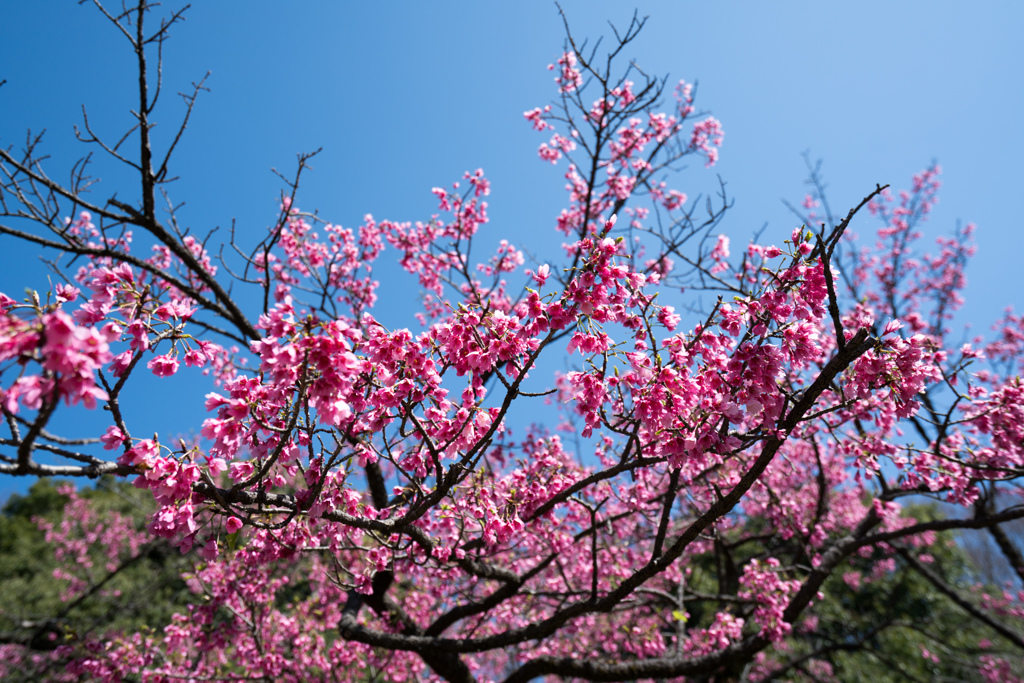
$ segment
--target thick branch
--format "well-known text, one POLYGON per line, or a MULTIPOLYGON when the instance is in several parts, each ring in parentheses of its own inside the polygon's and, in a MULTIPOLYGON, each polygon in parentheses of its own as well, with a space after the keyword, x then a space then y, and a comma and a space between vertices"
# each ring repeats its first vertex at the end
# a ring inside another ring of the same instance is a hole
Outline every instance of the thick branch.
MULTIPOLYGON (((661 556, 652 560, 621 582, 617 588, 601 598, 590 598, 572 603, 542 621, 493 635, 474 639, 453 639, 398 635, 364 627, 353 620, 341 621, 345 637, 378 647, 419 652, 434 649, 456 652, 478 652, 548 637, 570 620, 589 613, 610 611, 646 581, 666 570, 696 538, 719 519, 730 512, 761 475, 785 441, 772 435, 766 441, 762 452, 735 487, 719 499, 683 532, 661 556)), ((784 419, 780 427, 786 431, 793 429, 836 377, 874 344, 866 329, 862 329, 852 338, 845 348, 834 356, 784 419)), ((626 679, 650 675, 682 675, 667 671, 660 674, 626 675, 626 679)), ((594 680, 624 680, 620 678, 602 678, 594 680)))

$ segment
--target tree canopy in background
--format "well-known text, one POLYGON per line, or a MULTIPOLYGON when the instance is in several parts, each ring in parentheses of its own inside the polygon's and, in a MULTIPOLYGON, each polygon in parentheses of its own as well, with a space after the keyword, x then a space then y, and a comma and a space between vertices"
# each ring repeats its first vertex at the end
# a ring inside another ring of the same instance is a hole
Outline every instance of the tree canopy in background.
POLYGON ((990 537, 1019 579, 1024 562, 1005 524, 1024 516, 1016 497, 1024 463, 1024 405, 1018 365, 1024 334, 1021 318, 1008 312, 992 338, 968 341, 953 325, 973 249, 970 223, 928 245, 919 231, 938 198, 940 168, 931 164, 903 190, 869 183, 859 204, 833 211, 819 167, 809 163, 810 191, 793 209, 802 223, 741 245, 724 231, 732 202, 721 179, 711 196, 688 196, 678 169, 717 164, 724 125, 699 108, 693 84, 659 78, 627 59, 644 22, 637 18, 601 43, 568 39, 554 65, 555 100, 524 112, 539 137, 539 160, 561 167, 568 196, 561 214, 546 217, 561 260, 534 260, 514 232, 481 254, 492 187, 482 169, 433 190, 438 212, 413 223, 368 216, 350 229, 307 210, 300 184, 315 153, 301 155, 265 234, 199 232, 177 221, 173 158, 204 85, 192 84, 174 135, 154 136, 164 46, 183 13, 140 4, 120 10, 98 5, 135 61, 133 127, 111 139, 83 123, 81 142, 127 170, 135 184, 111 189, 93 178, 89 157, 59 174, 46 163, 42 135, 0 150, 0 236, 36 245, 51 260, 52 288, 23 299, 0 296, 0 390, 7 431, 0 441, 0 475, 101 481, 93 491, 45 482, 8 504, 2 521, 7 604, 0 611, 6 676, 111 680, 622 680, 821 680, 963 678, 1009 681, 1021 670, 1021 594, 979 583, 952 532, 990 537), (125 406, 152 399, 152 387, 183 379, 205 386, 206 421, 173 435, 143 437, 125 406), (421 290, 420 308, 402 328, 378 319, 379 264, 394 257, 421 290), (532 406, 532 425, 514 420, 520 406, 532 406), (85 411, 94 418, 68 423, 62 416, 85 411), (684 327, 681 312, 702 322, 684 327))
POLYGON ((126 483, 106 478, 94 488, 76 492, 74 486, 41 478, 25 496, 13 495, 4 506, 0 522, 0 640, 17 646, 5 648, 4 680, 38 680, 39 668, 52 671, 61 658, 49 659, 56 648, 94 635, 152 630, 152 625, 166 623, 176 610, 185 609, 191 594, 182 575, 193 568, 189 561, 163 541, 145 534, 145 518, 153 509, 152 501, 126 483), (24 665, 22 658, 33 659, 33 651, 38 665, 24 665))

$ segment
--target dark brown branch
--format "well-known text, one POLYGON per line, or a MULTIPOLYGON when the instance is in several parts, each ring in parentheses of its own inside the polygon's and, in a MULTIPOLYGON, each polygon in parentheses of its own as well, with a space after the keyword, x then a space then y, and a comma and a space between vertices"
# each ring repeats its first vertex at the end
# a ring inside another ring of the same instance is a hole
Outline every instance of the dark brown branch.
MULTIPOLYGON (((710 506, 708 510, 686 528, 660 558, 652 560, 621 582, 616 589, 597 599, 591 598, 571 603, 544 620, 497 634, 475 639, 450 639, 397 635, 361 626, 353 621, 346 624, 345 637, 378 647, 418 652, 434 649, 456 652, 478 652, 548 637, 570 620, 589 613, 610 611, 637 588, 669 567, 695 539, 715 522, 732 510, 742 497, 759 478, 785 441, 775 436, 766 439, 762 452, 736 486, 710 506)), ((875 343, 863 328, 850 341, 846 348, 831 359, 782 421, 781 430, 792 430, 836 377, 875 343)), ((676 673, 672 670, 662 674, 627 675, 634 678, 649 675, 680 675, 689 671, 676 673)), ((594 680, 623 680, 617 678, 594 680)), ((835 562, 843 557, 841 552, 835 562)))

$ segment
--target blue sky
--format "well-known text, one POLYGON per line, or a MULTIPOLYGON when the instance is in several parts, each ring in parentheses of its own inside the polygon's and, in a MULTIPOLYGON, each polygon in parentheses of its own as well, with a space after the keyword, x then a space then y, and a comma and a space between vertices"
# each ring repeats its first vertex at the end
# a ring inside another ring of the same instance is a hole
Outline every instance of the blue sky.
MULTIPOLYGON (((556 254, 562 238, 551 229, 564 200, 562 167, 551 167, 535 157, 542 138, 523 121, 522 111, 551 102, 555 93, 547 66, 559 54, 565 33, 553 2, 250 2, 197 2, 165 48, 164 96, 157 135, 171 134, 184 107, 172 95, 212 71, 178 154, 172 198, 186 203, 178 219, 200 233, 234 224, 241 235, 261 235, 275 214, 281 184, 270 169, 293 172, 296 153, 324 148, 304 182, 298 205, 351 228, 366 214, 398 220, 426 219, 436 208, 430 188, 457 180, 464 171, 482 167, 493 183, 487 239, 508 238, 539 253, 556 254)), ((976 222, 979 254, 968 269, 967 305, 961 318, 983 333, 1006 305, 1022 306, 1018 263, 1024 243, 1016 201, 1021 195, 1024 133, 1018 119, 1024 108, 1024 51, 1018 38, 1024 26, 1024 5, 1008 2, 961 2, 839 3, 637 2, 638 13, 651 19, 627 54, 649 72, 698 82, 698 106, 720 118, 726 133, 720 162, 711 173, 696 165, 683 171, 676 184, 691 196, 713 190, 720 173, 736 203, 722 228, 740 243, 767 222, 764 242, 781 242, 795 223, 779 200, 803 197, 803 150, 824 161, 832 206, 843 213, 879 182, 906 188, 912 174, 936 159, 944 168, 941 202, 927 225, 930 237, 950 232, 958 220, 976 222)), ((0 1, 0 80, 0 145, 19 147, 27 129, 45 129, 50 174, 61 180, 84 149, 72 136, 84 103, 93 126, 113 137, 125 128, 133 102, 131 53, 125 40, 92 8, 68 0, 0 1)), ((574 36, 593 39, 629 22, 633 4, 593 0, 563 1, 574 36)), ((0 290, 18 298, 26 285, 46 289, 45 271, 36 265, 36 253, 0 236, 0 290)), ((382 271, 382 319, 395 326, 416 326, 406 315, 415 284, 395 269, 382 271)), ((177 425, 198 426, 203 411, 172 400, 151 401, 173 385, 167 379, 137 404, 139 411, 159 412, 161 432, 177 425)), ((120 170, 103 161, 94 170, 103 179, 94 196, 132 199, 134 189, 120 170)), ((0 481, 0 499, 13 487, 0 481)))

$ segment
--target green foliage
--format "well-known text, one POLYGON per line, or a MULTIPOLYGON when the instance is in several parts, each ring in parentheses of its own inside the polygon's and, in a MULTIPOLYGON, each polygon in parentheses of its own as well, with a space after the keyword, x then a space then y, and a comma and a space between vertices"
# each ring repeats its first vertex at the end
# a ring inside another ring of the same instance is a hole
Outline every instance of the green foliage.
MULTIPOLYGON (((175 611, 183 610, 190 594, 182 577, 192 564, 161 540, 151 541, 142 546, 137 555, 123 555, 113 573, 106 568, 107 558, 101 557, 98 550, 89 550, 94 566, 86 573, 89 584, 85 590, 62 599, 67 582, 53 575, 59 564, 38 522, 43 519, 58 524, 68 498, 60 493, 60 482, 43 479, 33 485, 26 496, 13 495, 0 512, 0 642, 17 642, 30 645, 35 649, 48 649, 65 642, 79 641, 87 637, 119 632, 142 632, 163 627, 175 611)), ((116 512, 129 517, 137 529, 144 528, 147 515, 152 511, 153 499, 126 483, 104 478, 93 488, 79 493, 101 517, 116 512)))
MULTIPOLYGON (((855 555, 827 581, 821 590, 826 597, 811 610, 816 619, 794 627, 810 635, 791 640, 791 650, 774 654, 777 680, 800 681, 833 680, 855 683, 875 683, 936 680, 963 681, 982 680, 978 671, 980 656, 987 654, 1006 657, 1011 661, 1020 661, 1019 651, 990 628, 975 620, 894 552, 876 547, 868 556, 855 555), (992 646, 981 650, 978 643, 988 639, 992 646), (879 571, 886 563, 891 565, 887 571, 879 571)), ((926 552, 933 560, 926 566, 968 600, 978 605, 979 588, 971 559, 952 534, 940 534, 926 552)), ((920 521, 936 517, 929 508, 913 507, 906 512, 920 521)), ((1002 593, 990 585, 987 590, 1002 593)))
POLYGON ((42 532, 34 520, 38 517, 54 520, 58 519, 67 499, 58 493, 56 484, 48 480, 40 480, 34 484, 27 496, 12 495, 0 514, 0 632, 6 635, 20 631, 22 622, 36 622, 56 615, 60 610, 60 583, 52 577, 56 562, 42 532))

